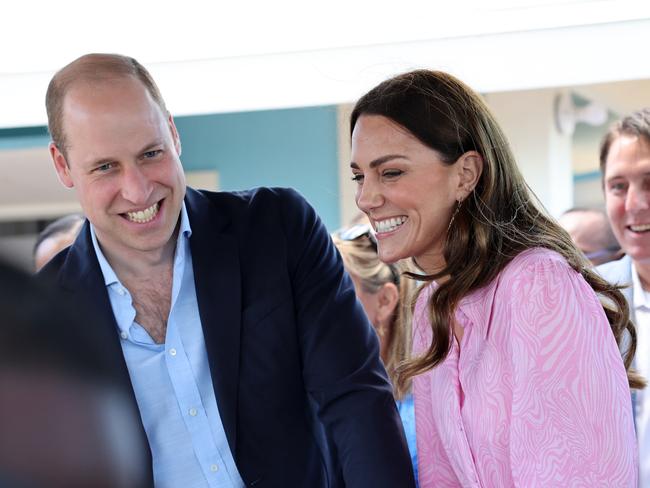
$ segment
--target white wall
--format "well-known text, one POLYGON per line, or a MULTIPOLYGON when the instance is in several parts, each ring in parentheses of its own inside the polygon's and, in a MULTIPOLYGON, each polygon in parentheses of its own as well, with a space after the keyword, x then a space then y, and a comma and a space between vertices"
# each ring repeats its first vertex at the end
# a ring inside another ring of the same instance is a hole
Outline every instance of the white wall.
POLYGON ((571 144, 571 135, 561 135, 555 126, 553 105, 557 90, 547 89, 500 93, 489 93, 485 98, 507 136, 524 177, 533 191, 551 214, 557 216, 573 205, 573 178, 571 144))

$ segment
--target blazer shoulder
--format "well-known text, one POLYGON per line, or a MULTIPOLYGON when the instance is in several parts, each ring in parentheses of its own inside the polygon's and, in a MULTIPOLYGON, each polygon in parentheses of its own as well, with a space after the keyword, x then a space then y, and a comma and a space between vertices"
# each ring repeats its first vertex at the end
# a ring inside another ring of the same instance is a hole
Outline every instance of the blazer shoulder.
POLYGON ((60 273, 66 261, 68 255, 70 251, 70 247, 67 247, 58 253, 36 273, 35 278, 39 281, 45 282, 51 285, 57 285, 59 280, 60 273))
POLYGON ((235 225, 238 218, 261 216, 271 217, 273 216, 290 220, 316 213, 303 196, 296 189, 277 187, 258 187, 248 190, 221 192, 188 189, 188 201, 191 208, 200 212, 207 202, 220 214, 227 216, 234 221, 235 225))
POLYGON ((245 190, 227 191, 222 191, 196 190, 188 187, 188 198, 195 201, 198 199, 204 198, 213 203, 217 204, 234 205, 234 206, 241 205, 245 206, 262 201, 268 203, 275 201, 279 202, 287 200, 306 203, 305 199, 296 189, 285 187, 257 187, 245 190))

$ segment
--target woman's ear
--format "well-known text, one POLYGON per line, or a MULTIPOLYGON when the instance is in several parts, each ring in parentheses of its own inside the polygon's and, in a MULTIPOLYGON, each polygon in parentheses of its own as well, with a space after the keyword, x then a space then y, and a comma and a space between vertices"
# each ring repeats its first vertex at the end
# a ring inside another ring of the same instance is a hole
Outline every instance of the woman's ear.
POLYGON ((483 168, 483 157, 476 151, 468 151, 461 156, 456 163, 459 174, 459 184, 457 201, 464 200, 475 188, 481 176, 483 168))

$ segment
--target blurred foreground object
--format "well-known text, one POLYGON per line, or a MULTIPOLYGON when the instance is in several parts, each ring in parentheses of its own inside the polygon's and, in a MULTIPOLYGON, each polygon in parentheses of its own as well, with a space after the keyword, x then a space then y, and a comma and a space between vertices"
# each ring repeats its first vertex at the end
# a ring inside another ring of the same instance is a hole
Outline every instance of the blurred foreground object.
POLYGON ((136 412, 129 403, 129 398, 113 381, 111 363, 95 338, 91 337, 95 329, 78 320, 61 296, 37 283, 28 276, 0 262, 0 308, 3 312, 0 329, 0 449, 0 487, 69 487, 143 487, 144 448, 138 435, 136 412))

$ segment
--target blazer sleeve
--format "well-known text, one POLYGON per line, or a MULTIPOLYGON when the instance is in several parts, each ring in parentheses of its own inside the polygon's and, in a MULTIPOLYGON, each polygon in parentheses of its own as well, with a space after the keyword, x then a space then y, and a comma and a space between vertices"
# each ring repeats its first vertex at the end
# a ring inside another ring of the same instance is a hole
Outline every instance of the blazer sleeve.
POLYGON ((314 211, 297 193, 290 191, 283 195, 283 216, 289 251, 289 270, 293 288, 305 387, 317 406, 317 414, 333 444, 347 487, 414 487, 414 479, 407 445, 388 379, 380 360, 378 340, 356 298, 352 282, 344 271, 342 261, 328 233, 314 211))
POLYGON ((626 374, 618 348, 598 298, 585 280, 561 259, 538 259, 507 278, 501 298, 507 302, 511 314, 510 327, 513 392, 510 439, 512 477, 516 486, 527 487, 578 486, 637 486, 636 446, 629 390, 626 374))

